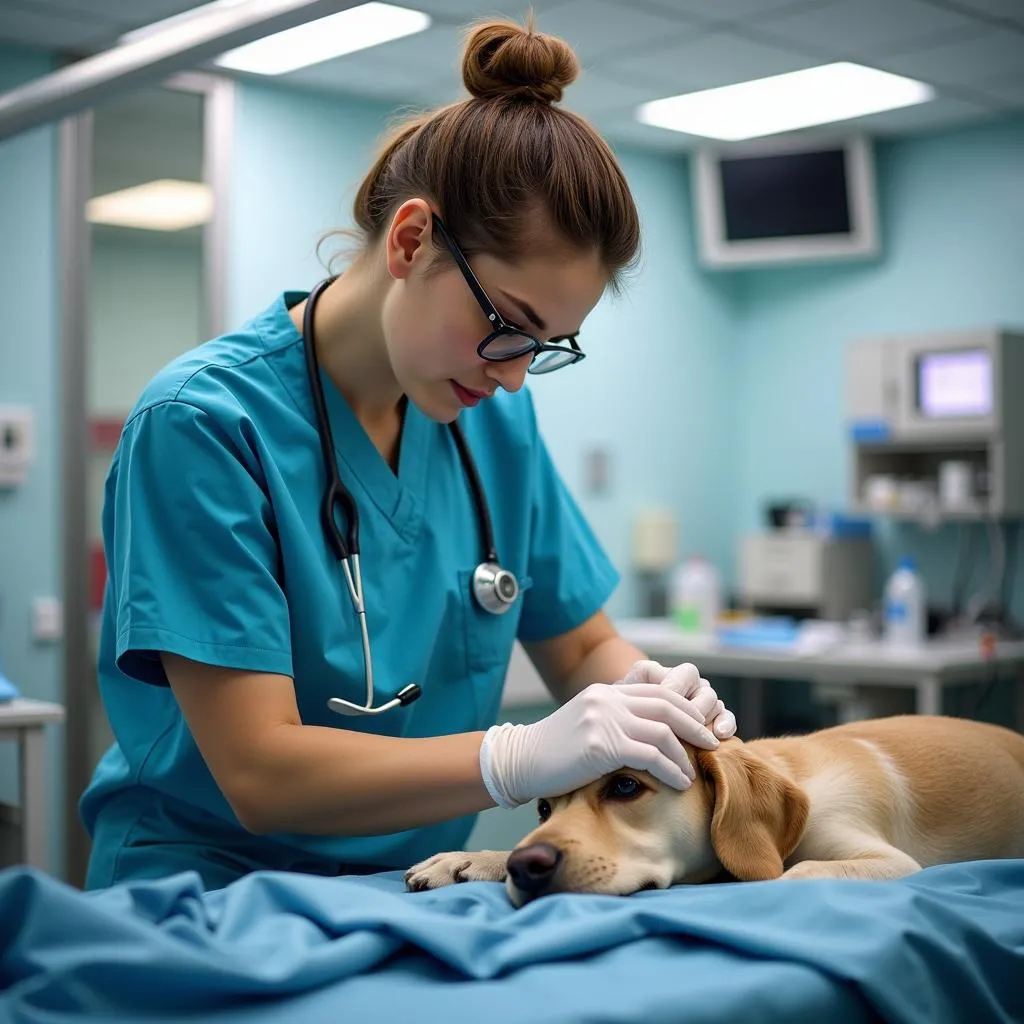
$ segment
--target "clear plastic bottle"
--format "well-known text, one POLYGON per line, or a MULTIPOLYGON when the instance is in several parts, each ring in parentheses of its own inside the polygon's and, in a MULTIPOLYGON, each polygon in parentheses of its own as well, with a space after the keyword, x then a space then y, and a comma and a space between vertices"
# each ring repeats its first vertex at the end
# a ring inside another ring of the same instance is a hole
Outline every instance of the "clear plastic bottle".
POLYGON ((721 613, 721 586, 717 569, 706 559, 695 556, 688 559, 676 569, 672 577, 671 598, 672 617, 676 625, 684 632, 709 635, 714 633, 721 613))
POLYGON ((896 570, 889 578, 885 586, 883 609, 883 634, 886 641, 895 646, 917 646, 925 642, 927 619, 926 587, 923 580, 916 570, 916 564, 912 558, 902 557, 896 570))

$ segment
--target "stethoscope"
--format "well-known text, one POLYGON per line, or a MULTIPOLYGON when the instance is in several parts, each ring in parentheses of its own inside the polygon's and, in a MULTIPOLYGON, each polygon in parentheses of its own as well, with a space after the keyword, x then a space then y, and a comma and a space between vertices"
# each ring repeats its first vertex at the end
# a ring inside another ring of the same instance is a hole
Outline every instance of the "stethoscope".
MULTIPOLYGON (((313 326, 314 308, 323 291, 335 278, 328 278, 317 285, 308 296, 303 319, 303 339, 305 356, 327 482, 321 506, 321 516, 326 537, 341 565, 360 626, 366 687, 366 704, 362 706, 336 697, 328 699, 328 707, 337 713, 350 716, 379 714, 399 706, 408 706, 422 695, 421 687, 414 683, 405 686, 395 697, 379 707, 374 707, 373 671, 360 565, 358 511, 354 500, 340 479, 315 346, 313 326), (344 538, 334 515, 340 507, 347 519, 347 533, 344 538)), ((471 490, 483 542, 484 558, 474 571, 472 578, 472 594, 483 609, 495 615, 505 614, 517 599, 520 589, 516 575, 501 567, 494 539, 492 521, 480 478, 464 437, 456 422, 451 421, 449 428, 471 490)))

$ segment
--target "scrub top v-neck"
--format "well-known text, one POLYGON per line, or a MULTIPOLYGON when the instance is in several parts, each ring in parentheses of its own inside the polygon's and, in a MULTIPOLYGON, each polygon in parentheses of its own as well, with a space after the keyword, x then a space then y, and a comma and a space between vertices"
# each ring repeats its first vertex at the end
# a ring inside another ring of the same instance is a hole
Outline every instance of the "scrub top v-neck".
POLYGON ((358 506, 363 583, 379 704, 413 681, 424 691, 414 704, 373 717, 343 718, 327 709, 330 696, 364 703, 365 689, 359 628, 342 573, 324 535, 319 514, 325 478, 300 337, 288 312, 306 293, 289 291, 238 331, 216 338, 175 360, 151 381, 127 421, 106 482, 103 529, 108 575, 100 636, 99 685, 115 739, 81 800, 82 817, 94 841, 88 886, 193 869, 213 888, 259 867, 332 874, 365 866, 402 867, 436 851, 464 846, 474 816, 382 836, 252 835, 241 826, 204 763, 164 676, 158 652, 171 652, 202 663, 292 677, 302 723, 404 737, 422 737, 485 729, 497 720, 504 677, 515 639, 540 640, 576 627, 604 605, 619 579, 560 479, 537 430, 530 393, 504 394, 463 413, 460 422, 483 483, 503 564, 517 575, 525 591, 510 612, 496 617, 479 608, 471 595, 471 575, 481 556, 481 539, 473 497, 449 431, 408 402, 402 426, 397 472, 384 460, 336 386, 321 372, 341 477, 358 506))

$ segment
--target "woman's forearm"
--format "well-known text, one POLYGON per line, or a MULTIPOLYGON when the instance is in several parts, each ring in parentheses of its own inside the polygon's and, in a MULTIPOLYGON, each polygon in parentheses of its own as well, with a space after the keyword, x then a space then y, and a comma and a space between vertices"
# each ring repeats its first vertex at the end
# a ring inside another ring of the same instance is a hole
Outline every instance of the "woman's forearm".
POLYGON ((302 723, 291 677, 202 664, 164 651, 160 656, 172 691, 208 768, 245 829, 258 833, 289 832, 326 835, 367 835, 402 831, 476 812, 494 805, 482 781, 479 760, 483 731, 422 739, 395 738, 302 723))
POLYGON ((317 726, 282 724, 235 789, 236 812, 245 827, 256 833, 288 832, 329 835, 369 835, 402 831, 462 816, 495 806, 482 781, 478 759, 483 732, 417 739, 388 737, 317 726))

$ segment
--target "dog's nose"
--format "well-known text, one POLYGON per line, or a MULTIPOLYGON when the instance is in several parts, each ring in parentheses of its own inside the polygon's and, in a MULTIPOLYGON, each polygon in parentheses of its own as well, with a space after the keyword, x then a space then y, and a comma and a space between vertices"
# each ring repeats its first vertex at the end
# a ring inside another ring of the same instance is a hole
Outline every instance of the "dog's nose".
POLYGON ((550 885, 562 860, 562 851, 553 845, 546 843, 535 843, 512 851, 507 861, 507 871, 517 889, 530 897, 542 894, 550 885))

